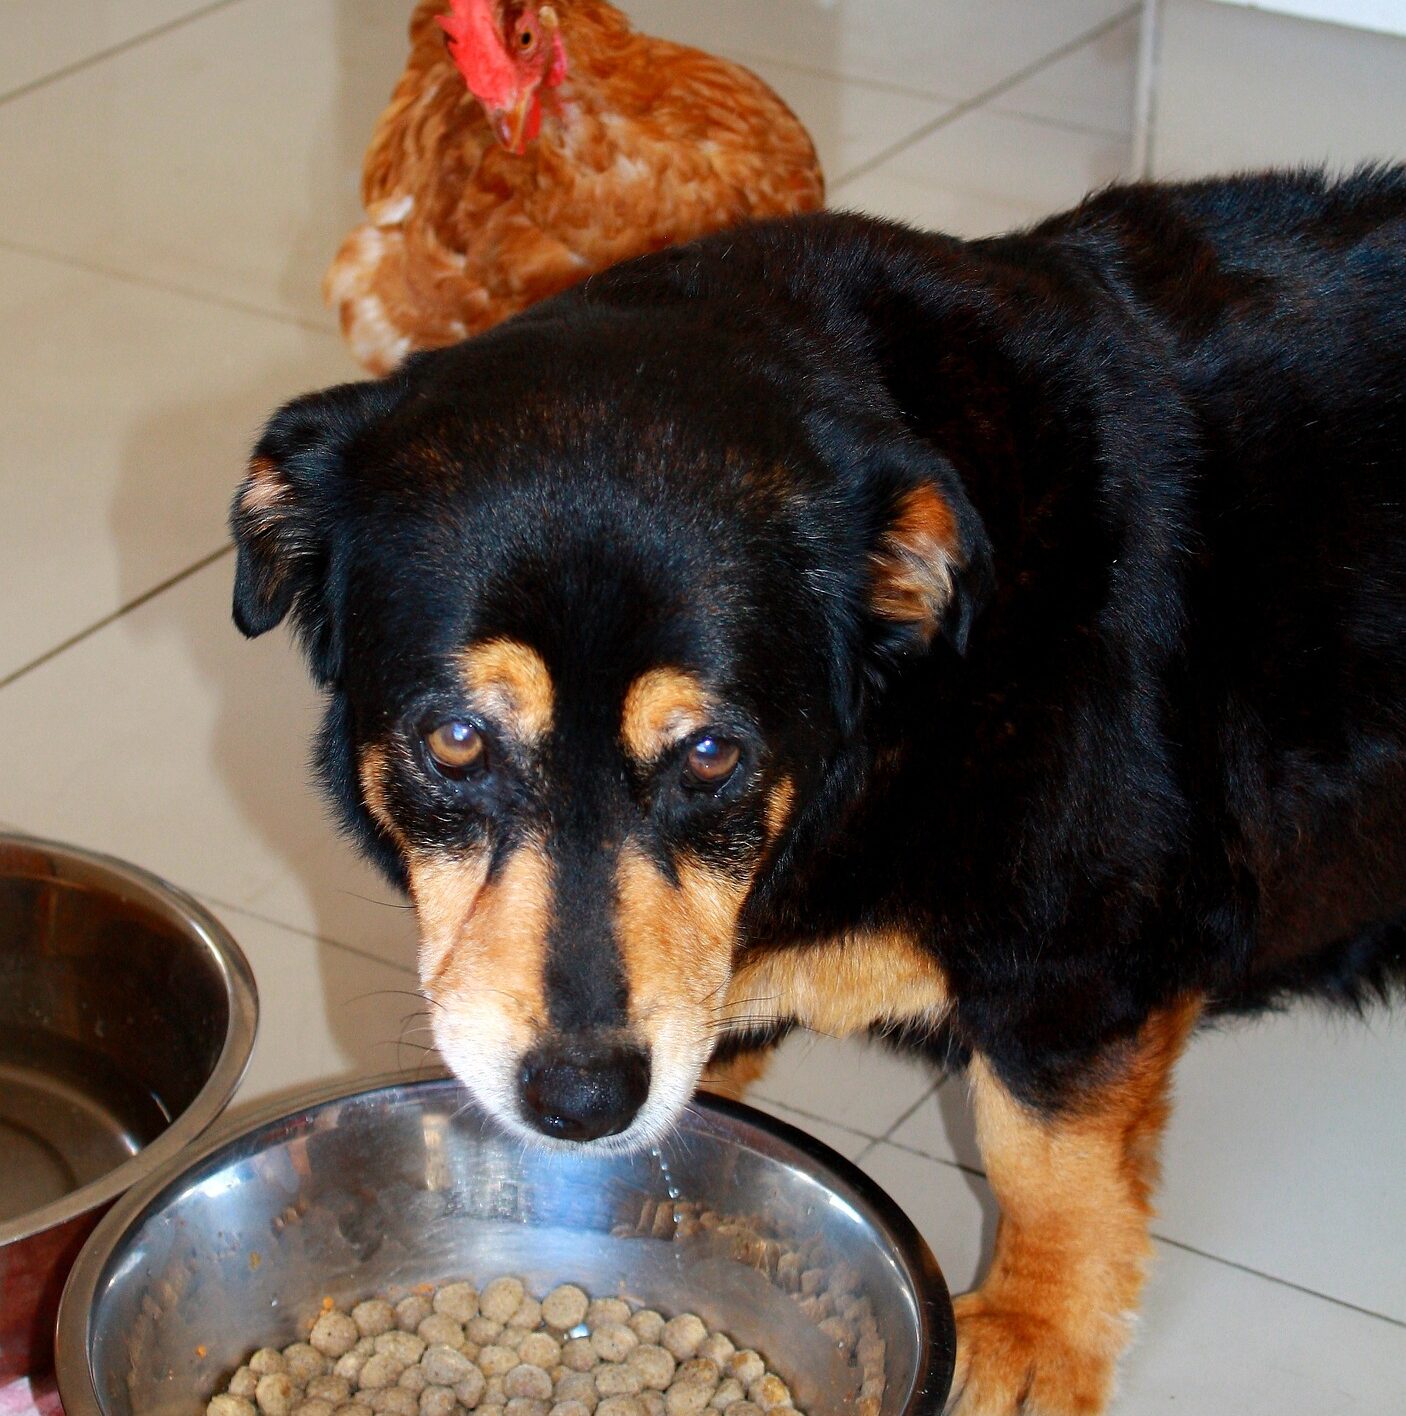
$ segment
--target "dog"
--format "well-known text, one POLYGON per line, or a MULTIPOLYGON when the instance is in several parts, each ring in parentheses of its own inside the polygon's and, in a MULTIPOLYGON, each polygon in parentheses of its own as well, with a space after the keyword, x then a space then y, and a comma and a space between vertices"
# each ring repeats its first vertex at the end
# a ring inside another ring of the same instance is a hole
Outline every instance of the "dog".
POLYGON ((968 1076, 982 1154, 1003 1215, 990 1275, 960 1302, 954 1406, 964 1416, 1092 1416, 1107 1409, 1148 1264, 1150 1205, 1174 1062, 1200 1023, 1310 994, 1356 1005, 1406 984, 1406 167, 1376 167, 1335 179, 1315 171, 1108 189, 1024 233, 968 242, 843 213, 758 224, 622 265, 464 345, 414 357, 394 376, 300 397, 271 418, 234 503, 236 624, 252 637, 290 617, 327 704, 316 761, 347 829, 415 903, 422 939, 419 966, 442 1055, 503 1128, 549 1146, 634 1147, 663 1136, 709 1071, 736 1086, 788 1027, 875 1033, 968 1076))

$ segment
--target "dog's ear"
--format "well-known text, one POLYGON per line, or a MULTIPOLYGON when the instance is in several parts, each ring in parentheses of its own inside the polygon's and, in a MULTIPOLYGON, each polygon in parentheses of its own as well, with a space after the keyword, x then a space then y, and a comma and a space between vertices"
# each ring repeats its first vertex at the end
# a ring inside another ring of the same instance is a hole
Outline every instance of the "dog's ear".
POLYGON ((315 677, 324 684, 336 675, 339 656, 331 577, 338 526, 345 501, 347 451, 354 439, 392 406, 399 393, 391 381, 347 384, 292 401, 271 418, 252 454, 246 476, 234 499, 229 520, 238 551, 232 615, 239 630, 251 638, 267 632, 291 614, 315 677))
POLYGON ((985 529, 954 472, 943 460, 934 459, 927 468, 902 467, 896 480, 880 482, 876 533, 869 559, 869 607, 880 628, 881 650, 886 657, 929 646, 940 633, 960 655, 965 653, 974 620, 990 594, 993 579, 992 552, 985 529))

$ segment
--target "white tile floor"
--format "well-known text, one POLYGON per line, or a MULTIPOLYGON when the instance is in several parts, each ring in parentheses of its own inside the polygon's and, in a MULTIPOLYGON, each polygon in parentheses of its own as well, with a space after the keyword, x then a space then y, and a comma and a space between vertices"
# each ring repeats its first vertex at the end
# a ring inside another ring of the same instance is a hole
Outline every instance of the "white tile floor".
MULTIPOLYGON (((224 508, 259 419, 288 394, 355 374, 317 297, 320 269, 355 214, 359 151, 401 61, 404 0, 10 0, 0 7, 0 482, 0 820, 116 852, 162 872, 211 901, 249 952, 263 990, 263 1029, 241 1104, 314 1078, 416 1066, 422 1059, 407 912, 335 836, 305 781, 306 739, 317 705, 290 645, 277 635, 249 646, 229 627, 224 508)), ((1375 1017, 1369 1026, 1297 1014, 1200 1040, 1184 1068, 1143 1339, 1127 1366, 1121 1412, 1295 1416, 1406 1411, 1406 1021, 1375 1017)), ((638 23, 751 60, 816 132, 837 202, 975 235, 1034 217, 1127 170, 1136 7, 1112 0, 637 0, 638 23)), ((993 1218, 957 1082, 941 1086, 880 1051, 814 1038, 793 1040, 761 1088, 759 1102, 858 1160, 913 1213, 957 1288, 978 1274, 993 1218)))

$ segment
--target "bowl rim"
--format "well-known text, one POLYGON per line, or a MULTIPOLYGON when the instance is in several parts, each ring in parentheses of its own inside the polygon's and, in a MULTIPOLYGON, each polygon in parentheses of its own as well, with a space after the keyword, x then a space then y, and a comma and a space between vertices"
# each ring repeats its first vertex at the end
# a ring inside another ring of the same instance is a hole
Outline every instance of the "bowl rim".
POLYGON ((220 1051, 205 1083, 169 1126, 128 1160, 67 1195, 0 1225, 0 1248, 23 1242, 99 1210, 176 1159, 213 1124, 229 1104, 249 1065, 256 1036, 259 1010, 257 989, 251 965, 230 932, 212 913, 189 894, 151 872, 107 854, 25 833, 0 830, 0 854, 10 848, 42 854, 47 870, 28 877, 105 890, 136 901, 200 945, 214 963, 228 1003, 228 1021, 220 1051))
MULTIPOLYGON (((340 1102, 384 1092, 411 1092, 447 1084, 463 1086, 447 1069, 425 1074, 390 1073, 321 1083, 275 1098, 214 1131, 121 1197, 98 1223, 70 1271, 58 1308, 55 1368, 60 1397, 67 1416, 108 1416, 92 1372, 90 1319, 97 1296, 121 1242, 197 1170, 222 1152, 233 1152, 256 1133, 340 1102)), ((936 1416, 950 1391, 956 1360, 956 1327, 950 1292, 935 1256, 911 1219, 877 1182, 832 1148, 788 1122, 744 1103, 698 1092, 689 1107, 740 1124, 819 1166, 825 1179, 859 1200, 871 1213, 910 1282, 918 1326, 916 1336, 917 1369, 907 1399, 898 1416, 936 1416)), ((493 1124, 475 1108, 475 1114, 486 1126, 493 1124)))

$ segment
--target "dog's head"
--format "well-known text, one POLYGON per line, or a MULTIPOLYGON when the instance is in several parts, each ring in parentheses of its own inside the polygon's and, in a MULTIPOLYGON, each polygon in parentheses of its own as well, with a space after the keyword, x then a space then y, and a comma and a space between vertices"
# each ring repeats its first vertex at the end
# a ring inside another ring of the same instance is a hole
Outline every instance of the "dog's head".
POLYGON ((534 1137, 634 1146, 659 1136, 680 1112, 729 1022, 728 989, 748 901, 785 862, 788 839, 863 729, 867 700, 905 654, 925 652, 941 635, 962 645, 985 570, 985 539, 950 467, 879 413, 842 413, 780 359, 763 368, 737 333, 566 303, 453 349, 418 357, 393 378, 300 398, 271 419, 235 501, 238 627, 257 636, 290 615, 328 700, 320 770, 346 820, 391 876, 409 889, 420 919, 422 980, 442 1053, 483 1105, 508 1128, 534 1137))

